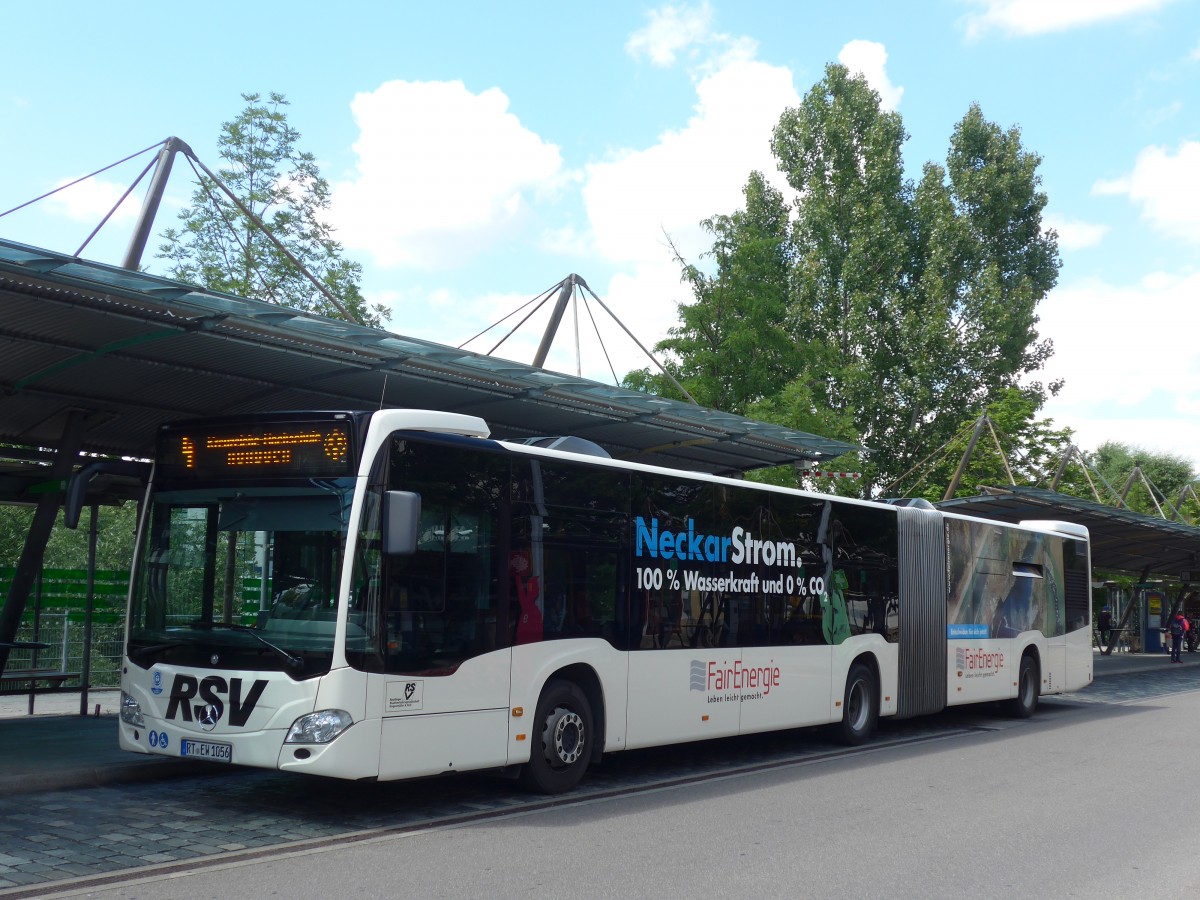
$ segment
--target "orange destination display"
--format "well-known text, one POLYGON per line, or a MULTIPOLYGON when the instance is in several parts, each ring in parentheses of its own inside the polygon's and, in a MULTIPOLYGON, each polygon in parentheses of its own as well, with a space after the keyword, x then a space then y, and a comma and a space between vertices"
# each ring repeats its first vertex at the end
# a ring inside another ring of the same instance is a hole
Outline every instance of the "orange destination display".
POLYGON ((274 422, 268 425, 232 424, 166 427, 160 431, 158 465, 163 475, 169 478, 223 477, 249 475, 336 477, 355 474, 348 421, 308 421, 274 422))

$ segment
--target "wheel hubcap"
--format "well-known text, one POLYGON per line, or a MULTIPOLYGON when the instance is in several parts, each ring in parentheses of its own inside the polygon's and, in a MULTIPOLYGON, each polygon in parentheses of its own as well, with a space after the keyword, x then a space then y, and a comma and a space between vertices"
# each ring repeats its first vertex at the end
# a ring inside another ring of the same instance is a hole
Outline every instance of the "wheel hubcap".
POLYGON ((570 709, 557 708, 551 716, 548 729, 547 756, 551 763, 560 767, 568 766, 576 762, 582 754, 584 743, 584 725, 580 716, 570 709))

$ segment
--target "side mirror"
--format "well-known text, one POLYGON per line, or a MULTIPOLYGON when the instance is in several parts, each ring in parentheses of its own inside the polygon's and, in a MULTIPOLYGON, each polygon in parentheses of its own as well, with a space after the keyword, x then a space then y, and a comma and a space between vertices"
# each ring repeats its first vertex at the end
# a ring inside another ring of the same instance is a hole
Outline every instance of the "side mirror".
POLYGON ((419 493, 404 491, 387 491, 384 495, 382 522, 382 531, 383 553, 387 555, 411 555, 416 551, 421 509, 421 498, 419 493))
POLYGON ((135 492, 132 496, 139 496, 143 493, 150 474, 150 466, 145 463, 116 460, 99 460, 83 466, 70 478, 64 504, 64 526, 73 529, 78 528, 81 512, 86 503, 87 492, 91 481, 98 476, 110 476, 109 481, 118 480, 131 486, 135 492))

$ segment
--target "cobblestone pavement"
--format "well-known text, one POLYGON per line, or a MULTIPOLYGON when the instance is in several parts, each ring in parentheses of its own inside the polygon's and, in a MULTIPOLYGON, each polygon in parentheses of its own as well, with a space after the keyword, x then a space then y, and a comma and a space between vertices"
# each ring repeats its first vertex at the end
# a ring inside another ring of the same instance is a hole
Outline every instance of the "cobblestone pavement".
MULTIPOLYGON (((70 879, 247 853, 299 841, 346 839, 362 831, 404 829, 621 792, 641 790, 746 770, 796 764, 855 753, 828 743, 817 729, 613 754, 567 800, 533 797, 497 776, 474 774, 414 782, 359 784, 264 771, 235 769, 216 774, 159 781, 33 793, 0 799, 0 898, 70 879)), ((1200 668, 1167 669, 1107 676, 1080 693, 1044 700, 1041 717, 1085 714, 1093 705, 1130 703, 1200 687, 1200 668)), ((879 735, 864 752, 1025 725, 976 707, 905 722, 883 721, 879 735)))

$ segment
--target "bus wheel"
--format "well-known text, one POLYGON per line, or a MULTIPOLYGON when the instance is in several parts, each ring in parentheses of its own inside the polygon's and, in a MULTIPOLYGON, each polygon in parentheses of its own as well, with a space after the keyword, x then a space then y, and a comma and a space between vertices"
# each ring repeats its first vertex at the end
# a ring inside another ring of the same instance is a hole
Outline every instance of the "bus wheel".
POLYGON ((877 720, 878 710, 876 681, 873 673, 869 667, 861 663, 855 663, 850 668, 846 682, 843 715, 838 734, 843 743, 854 746, 864 743, 874 732, 877 720))
POLYGON ((572 682, 556 680, 547 684, 538 703, 534 724, 530 762, 522 768, 521 781, 526 788, 548 794, 565 792, 575 787, 583 776, 589 763, 594 738, 590 705, 581 689, 572 682))
POLYGON ((1034 714, 1038 703, 1039 688, 1038 681, 1039 675, 1037 665, 1032 657, 1028 655, 1023 656, 1019 667, 1017 696, 1009 702, 1009 709, 1012 715, 1019 718, 1028 718, 1034 714))

